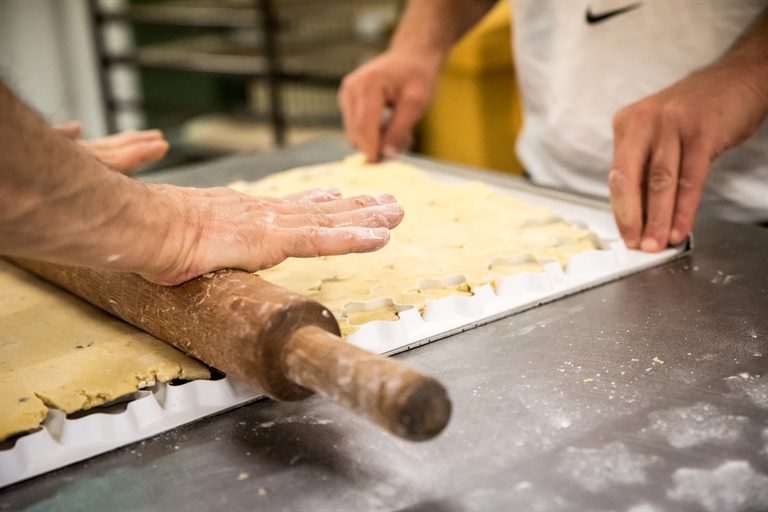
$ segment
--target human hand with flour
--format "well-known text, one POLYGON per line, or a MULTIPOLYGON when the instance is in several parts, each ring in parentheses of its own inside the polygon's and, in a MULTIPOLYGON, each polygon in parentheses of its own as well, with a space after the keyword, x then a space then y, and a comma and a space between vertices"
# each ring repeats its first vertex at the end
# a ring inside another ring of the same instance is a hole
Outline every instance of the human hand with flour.
POLYGON ((303 257, 373 251, 383 247, 389 241, 389 231, 402 221, 403 209, 390 194, 344 198, 334 189, 315 189, 283 198, 255 198, 227 188, 199 189, 142 183, 112 170, 73 139, 70 134, 57 131, 17 98, 0 81, 0 137, 5 148, 0 154, 0 254, 117 271, 135 272, 156 283, 174 285, 213 270, 228 268, 256 271, 272 266, 289 257, 303 257))

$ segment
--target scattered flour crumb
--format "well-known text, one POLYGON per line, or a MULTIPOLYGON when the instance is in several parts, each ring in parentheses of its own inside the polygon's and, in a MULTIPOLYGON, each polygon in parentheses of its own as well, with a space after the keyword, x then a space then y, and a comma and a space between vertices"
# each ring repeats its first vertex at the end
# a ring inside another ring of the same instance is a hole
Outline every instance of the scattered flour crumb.
POLYGON ((737 376, 731 376, 726 379, 726 383, 731 391, 741 394, 746 395, 754 405, 764 410, 768 410, 768 375, 757 376, 746 372, 742 372, 737 376))
POLYGON ((663 512, 663 509, 648 503, 644 502, 645 503, 640 503, 633 506, 626 511, 628 512, 663 512))
POLYGON ((768 509, 768 476, 756 472, 747 461, 727 461, 713 470, 689 468, 680 468, 672 475, 676 486, 667 492, 667 497, 673 500, 686 501, 698 503, 708 512, 731 511, 762 510, 768 509))
POLYGON ((570 477, 586 489, 593 492, 599 492, 607 489, 616 484, 641 484, 646 482, 646 468, 659 461, 658 457, 631 453, 623 443, 613 442, 602 448, 593 449, 567 447, 557 471, 570 477))
POLYGON ((649 432, 660 436, 666 439, 670 445, 676 448, 688 448, 709 442, 724 444, 734 442, 741 438, 749 421, 747 417, 741 416, 724 415, 718 408, 707 403, 701 402, 689 407, 676 408, 655 412, 649 414, 650 426, 643 429, 643 432, 649 432))
POLYGON ((516 491, 527 489, 532 487, 531 483, 527 481, 524 481, 519 483, 512 489, 516 491))

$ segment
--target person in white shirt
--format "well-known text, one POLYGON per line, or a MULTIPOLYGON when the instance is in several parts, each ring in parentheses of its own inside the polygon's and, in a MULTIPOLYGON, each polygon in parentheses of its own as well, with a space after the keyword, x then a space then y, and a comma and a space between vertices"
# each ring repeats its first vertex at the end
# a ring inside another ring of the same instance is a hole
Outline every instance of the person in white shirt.
MULTIPOLYGON (((681 0, 673 2, 620 0, 586 1, 512 0, 515 65, 523 102, 524 120, 517 142, 517 154, 533 182, 585 194, 610 197, 617 225, 627 246, 653 253, 683 240, 690 233, 698 205, 718 216, 738 222, 768 222, 768 0, 681 0)), ((338 94, 348 140, 372 162, 411 145, 411 129, 431 100, 440 66, 452 46, 496 3, 490 0, 410 0, 387 52, 346 76, 338 94), (385 109, 392 109, 389 121, 383 128, 379 122, 385 109)))

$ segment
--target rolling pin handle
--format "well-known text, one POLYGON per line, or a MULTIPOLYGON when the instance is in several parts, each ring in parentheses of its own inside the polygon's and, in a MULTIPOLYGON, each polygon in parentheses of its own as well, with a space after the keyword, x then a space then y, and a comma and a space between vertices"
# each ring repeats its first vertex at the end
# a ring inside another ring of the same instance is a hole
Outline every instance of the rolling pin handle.
POLYGON ((343 341, 338 337, 315 325, 308 325, 295 331, 285 345, 282 363, 283 372, 292 382, 312 390, 356 412, 400 437, 414 441, 431 439, 441 432, 448 422, 451 412, 451 404, 445 388, 436 380, 407 367, 402 362, 373 354, 343 341))

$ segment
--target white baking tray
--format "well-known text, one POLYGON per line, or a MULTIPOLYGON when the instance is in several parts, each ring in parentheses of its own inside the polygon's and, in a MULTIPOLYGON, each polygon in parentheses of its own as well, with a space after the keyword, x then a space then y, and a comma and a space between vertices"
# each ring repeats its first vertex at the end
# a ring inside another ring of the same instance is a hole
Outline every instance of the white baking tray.
MULTIPOLYGON (((693 243, 690 237, 683 243, 654 254, 627 249, 620 237, 609 204, 603 200, 581 197, 532 185, 523 179, 501 173, 457 166, 411 156, 399 156, 398 160, 417 166, 436 179, 447 182, 482 181, 496 190, 532 204, 549 207, 554 215, 588 228, 597 234, 601 249, 588 251, 571 256, 565 268, 556 262, 546 264, 544 273, 521 273, 499 279, 494 289, 489 284, 475 288, 473 296, 453 296, 428 302, 421 315, 414 308, 399 312, 400 321, 379 321, 369 322, 347 337, 347 341, 367 350, 382 354, 392 355, 558 299, 676 259, 692 250, 693 243)), ((381 304, 371 303, 372 309, 381 304)))
POLYGON ((0 445, 0 488, 153 436, 199 419, 228 410, 261 397, 252 388, 228 377, 216 380, 202 380, 179 383, 159 383, 152 387, 135 392, 107 405, 69 415, 57 410, 50 410, 41 427, 28 434, 5 442, 0 445))
MULTIPOLYGON (((627 250, 620 238, 609 207, 605 202, 581 198, 531 186, 522 180, 498 173, 462 168, 408 156, 400 158, 421 168, 437 179, 456 182, 479 179, 502 192, 531 203, 549 207, 555 215, 586 226, 598 235, 601 249, 573 255, 564 269, 556 262, 545 264, 545 272, 519 274, 499 279, 495 288, 488 285, 475 288, 473 296, 453 296, 428 302, 422 314, 415 309, 407 309, 399 313, 399 321, 371 321, 346 338, 350 343, 379 354, 394 354, 425 344, 663 263, 679 257, 692 249, 691 241, 655 254, 627 250)), ((213 380, 178 383, 160 383, 107 405, 67 416, 59 411, 51 410, 40 429, 0 444, 0 487, 4 487, 147 438, 199 419, 222 412, 263 397, 256 391, 228 376, 213 380)), ((371 308, 380 305, 373 301, 371 308)))

